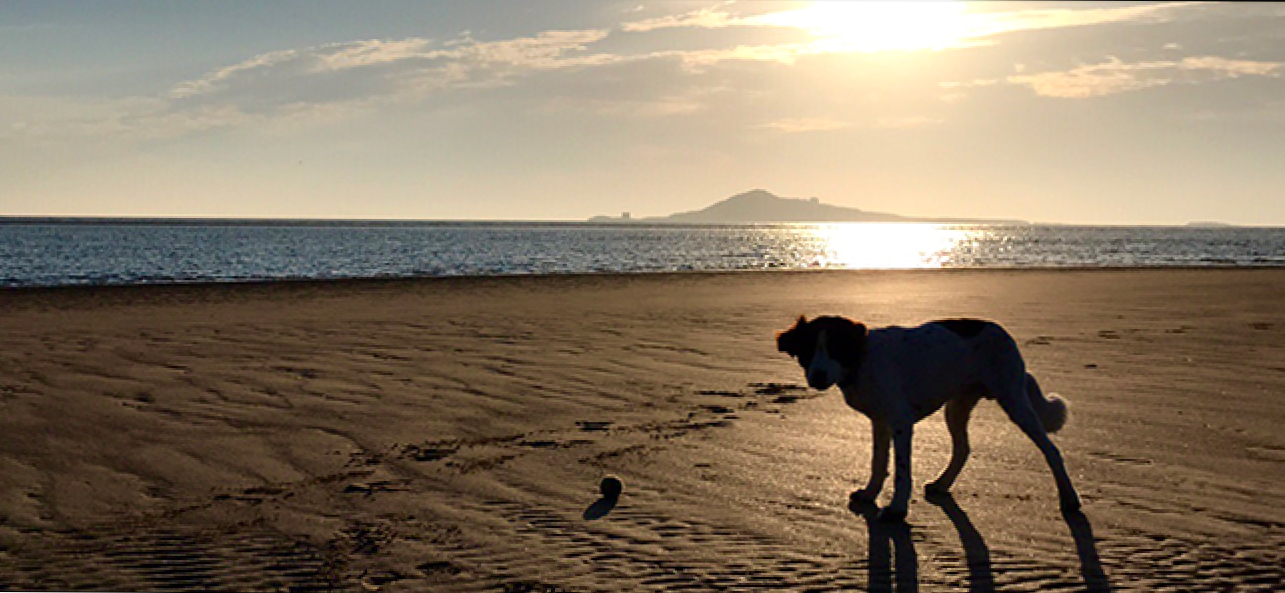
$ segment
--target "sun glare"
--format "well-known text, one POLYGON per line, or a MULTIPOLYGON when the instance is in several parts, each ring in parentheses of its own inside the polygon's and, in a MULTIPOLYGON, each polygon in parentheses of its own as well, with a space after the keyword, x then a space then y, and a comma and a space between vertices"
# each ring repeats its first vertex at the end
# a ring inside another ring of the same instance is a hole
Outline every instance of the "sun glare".
POLYGON ((973 16, 968 14, 963 2, 931 2, 905 1, 864 2, 820 2, 804 8, 762 15, 754 19, 761 24, 802 29, 816 37, 811 48, 819 53, 939 50, 966 45, 973 16))
POLYGON ((847 224, 821 225, 813 231, 823 250, 818 265, 822 267, 884 269, 940 268, 951 264, 956 250, 976 238, 982 231, 976 229, 930 224, 898 223, 856 223, 847 224))

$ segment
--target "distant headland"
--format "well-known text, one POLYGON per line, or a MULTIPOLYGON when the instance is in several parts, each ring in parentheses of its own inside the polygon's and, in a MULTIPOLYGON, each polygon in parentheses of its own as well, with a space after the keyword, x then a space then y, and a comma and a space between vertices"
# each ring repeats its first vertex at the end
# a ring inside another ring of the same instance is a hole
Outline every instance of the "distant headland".
POLYGON ((901 222, 957 224, 996 224, 1027 225, 1027 221, 1004 219, 979 219, 910 217, 887 213, 866 211, 859 209, 822 203, 818 198, 793 198, 779 197, 766 190, 756 189, 727 198, 701 210, 677 213, 668 216, 635 218, 626 213, 618 217, 608 216, 594 216, 588 222, 601 223, 672 223, 710 224, 735 223, 810 222, 901 222))

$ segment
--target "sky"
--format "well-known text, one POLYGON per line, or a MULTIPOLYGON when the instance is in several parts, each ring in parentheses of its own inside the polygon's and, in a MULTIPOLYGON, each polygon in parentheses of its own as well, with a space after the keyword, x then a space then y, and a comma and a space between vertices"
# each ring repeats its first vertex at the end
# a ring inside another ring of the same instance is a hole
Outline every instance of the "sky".
POLYGON ((417 1, 276 0, 271 2, 92 0, 8 0, 0 4, 0 215, 407 219, 577 220, 629 211, 637 218, 698 209, 755 188, 842 206, 913 216, 1004 218, 1068 224, 1182 224, 1198 220, 1285 227, 1285 4, 1042 2, 967 3, 881 2, 417 1))

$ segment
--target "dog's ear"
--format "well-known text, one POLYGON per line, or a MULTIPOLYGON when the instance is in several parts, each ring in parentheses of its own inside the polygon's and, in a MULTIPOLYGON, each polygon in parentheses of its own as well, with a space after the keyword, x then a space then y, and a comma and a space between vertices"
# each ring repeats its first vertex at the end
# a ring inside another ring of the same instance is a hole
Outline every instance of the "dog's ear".
POLYGON ((784 352, 792 356, 796 356, 801 352, 800 335, 808 322, 804 316, 800 315, 793 326, 786 330, 777 333, 776 338, 779 351, 784 352))
POLYGON ((859 367, 865 355, 868 330, 864 324, 840 317, 840 321, 826 330, 826 347, 828 355, 846 368, 854 368, 859 367))

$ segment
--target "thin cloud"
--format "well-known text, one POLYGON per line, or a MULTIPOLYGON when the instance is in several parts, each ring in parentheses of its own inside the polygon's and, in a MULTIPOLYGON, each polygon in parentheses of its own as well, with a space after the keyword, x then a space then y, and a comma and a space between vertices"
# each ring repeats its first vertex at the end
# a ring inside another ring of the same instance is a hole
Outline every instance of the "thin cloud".
POLYGON ((876 122, 876 126, 880 128, 890 129, 899 128, 919 128, 943 123, 943 120, 924 116, 903 116, 899 117, 889 117, 881 118, 876 122))
MULTIPOLYGON (((160 97, 144 97, 104 114, 84 107, 80 118, 34 114, 0 134, 31 136, 47 132, 73 135, 76 130, 141 138, 167 137, 226 127, 262 129, 274 124, 286 129, 342 120, 390 104, 417 104, 455 91, 502 88, 522 84, 541 89, 523 95, 523 100, 569 105, 584 101, 566 81, 585 78, 580 71, 599 73, 614 65, 650 65, 647 91, 640 92, 608 76, 596 86, 620 85, 622 91, 591 99, 594 114, 657 117, 700 113, 715 103, 699 89, 728 86, 744 65, 762 64, 792 68, 818 55, 859 52, 861 47, 819 38, 811 43, 791 34, 789 42, 750 45, 727 40, 684 51, 629 43, 632 51, 613 49, 611 39, 666 29, 690 29, 693 36, 703 35, 699 30, 738 27, 772 27, 821 34, 808 29, 808 18, 798 19, 798 10, 748 15, 740 5, 726 3, 702 10, 624 23, 613 29, 556 30, 510 39, 480 42, 467 33, 449 42, 419 38, 359 40, 264 53, 175 84, 160 97), (702 76, 726 65, 725 76, 702 76), (539 76, 561 71, 567 77, 539 76)), ((1240 76, 1279 76, 1279 63, 1204 57, 1172 62, 1154 62, 1129 65, 1116 62, 1082 67, 1065 72, 1019 73, 997 82, 1029 86, 1043 96, 1097 96, 1186 81, 1195 82, 1240 76)), ((957 47, 986 44, 1002 33, 1127 21, 1165 21, 1203 3, 1173 2, 1160 4, 1106 8, 1036 10, 962 14, 957 47)), ((839 129, 837 122, 804 118, 785 118, 759 128, 787 132, 839 129)), ((967 88, 981 85, 976 81, 941 87, 941 101, 959 100, 967 88)), ((885 122, 889 128, 936 123, 911 119, 885 122)))
POLYGON ((848 129, 858 127, 878 129, 891 129, 920 128, 944 123, 941 119, 924 116, 890 116, 878 118, 861 124, 827 118, 787 118, 774 121, 758 126, 760 128, 788 134, 824 132, 848 129))
POLYGON ((588 45, 607 37, 607 30, 585 30, 577 31, 545 31, 535 36, 483 43, 467 37, 439 45, 428 39, 364 40, 262 54, 172 87, 170 98, 181 101, 216 100, 243 102, 249 111, 306 102, 332 103, 437 91, 455 87, 498 86, 525 73, 605 63, 614 60, 614 56, 584 53, 588 45))
POLYGON ((671 15, 625 23, 620 27, 625 32, 647 32, 661 29, 682 28, 721 28, 743 24, 743 20, 726 11, 720 7, 733 4, 729 2, 713 8, 705 8, 683 14, 671 15))
POLYGON ((58 101, 45 98, 28 107, 16 98, 0 96, 0 104, 22 106, 15 123, 0 131, 0 137, 62 141, 76 138, 134 140, 169 138, 221 128, 252 128, 258 130, 288 130, 342 120, 389 102, 417 102, 433 94, 454 89, 504 86, 525 75, 538 72, 601 65, 619 60, 615 55, 586 52, 589 45, 607 36, 607 30, 545 31, 534 36, 489 42, 478 41, 466 36, 443 44, 420 38, 355 41, 264 53, 210 72, 198 78, 173 84, 165 95, 105 101, 93 100, 58 101))
POLYGON ((984 14, 985 18, 979 21, 974 33, 978 36, 987 36, 1015 32, 1076 27, 1133 21, 1154 22, 1165 22, 1175 19, 1181 10, 1209 6, 1210 2, 1169 2, 1154 4, 1105 8, 1077 9, 1043 9, 984 14))
POLYGON ((803 8, 744 16, 734 12, 737 6, 729 2, 720 6, 622 24, 621 29, 626 32, 646 32, 664 29, 690 28, 719 29, 740 27, 794 29, 808 32, 817 37, 815 43, 794 45, 791 50, 801 53, 834 53, 878 51, 882 50, 955 49, 993 43, 992 37, 1016 32, 1075 27, 1132 21, 1163 22, 1175 19, 1178 11, 1210 4, 1206 2, 1177 2, 1106 8, 1078 8, 1042 9, 999 12, 978 12, 967 10, 962 4, 911 2, 819 3, 803 8), (923 34, 925 29, 936 29, 937 37, 915 45, 900 44, 896 40, 923 34), (869 44, 864 40, 871 37, 888 37, 887 43, 869 44))
POLYGON ((1008 77, 1007 81, 1012 84, 1027 86, 1038 95, 1061 98, 1084 98, 1097 97, 1175 84, 1195 84, 1247 76, 1280 77, 1285 65, 1281 63, 1244 60, 1234 60, 1212 56, 1202 56, 1173 61, 1156 61, 1129 63, 1114 59, 1105 63, 1082 66, 1069 70, 1008 77))
POLYGON ((851 127, 851 123, 825 118, 789 118, 775 121, 759 126, 764 129, 785 133, 802 133, 838 130, 851 127))
POLYGON ((674 52, 660 52, 651 54, 651 57, 673 56, 679 58, 686 71, 699 72, 725 62, 741 61, 748 62, 767 62, 791 65, 795 63, 803 53, 798 45, 783 44, 779 45, 737 46, 729 49, 701 50, 674 52))

